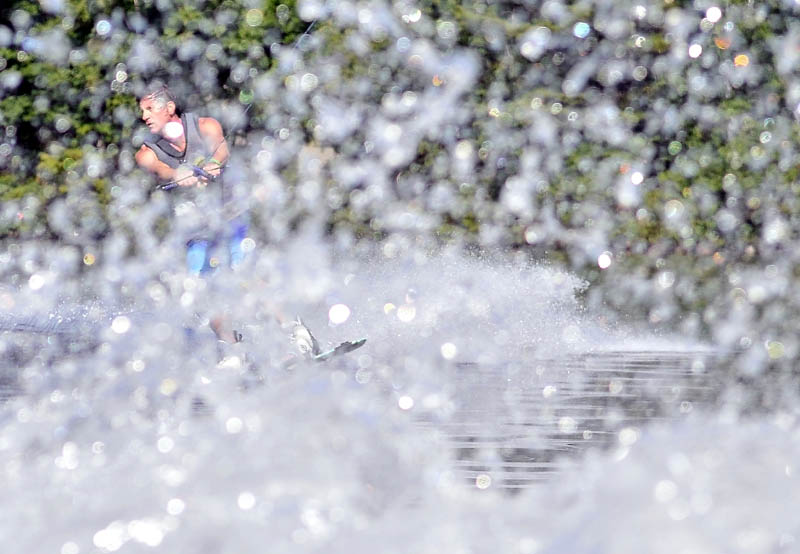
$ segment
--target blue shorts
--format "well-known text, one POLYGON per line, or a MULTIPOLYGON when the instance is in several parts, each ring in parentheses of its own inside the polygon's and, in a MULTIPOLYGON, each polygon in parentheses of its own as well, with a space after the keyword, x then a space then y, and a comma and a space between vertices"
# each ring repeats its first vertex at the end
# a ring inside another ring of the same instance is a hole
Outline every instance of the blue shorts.
POLYGON ((190 273, 197 275, 206 274, 216 269, 223 261, 215 254, 222 243, 227 247, 227 258, 228 266, 234 268, 244 260, 244 253, 242 249, 242 241, 247 237, 248 223, 242 218, 229 222, 228 232, 224 236, 213 239, 191 239, 187 244, 187 252, 186 256, 187 268, 190 273))

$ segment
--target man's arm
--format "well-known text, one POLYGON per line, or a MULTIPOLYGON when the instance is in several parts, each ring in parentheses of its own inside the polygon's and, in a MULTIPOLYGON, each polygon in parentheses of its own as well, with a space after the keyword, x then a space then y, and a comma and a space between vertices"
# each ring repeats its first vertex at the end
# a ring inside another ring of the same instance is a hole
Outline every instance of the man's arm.
POLYGON ((157 176, 164 181, 172 181, 181 186, 193 186, 198 183, 198 179, 192 174, 190 168, 183 171, 175 169, 160 161, 154 152, 148 147, 144 145, 136 152, 135 159, 138 165, 143 169, 157 176))
POLYGON ((156 155, 149 147, 142 145, 135 155, 135 160, 140 167, 151 173, 156 175, 163 180, 172 180, 175 176, 175 170, 159 160, 156 155))
POLYGON ((200 133, 206 143, 207 149, 212 152, 211 157, 214 161, 208 160, 204 167, 204 169, 213 175, 219 175, 221 167, 227 163, 229 156, 228 146, 220 124, 215 118, 198 118, 198 125, 200 133))

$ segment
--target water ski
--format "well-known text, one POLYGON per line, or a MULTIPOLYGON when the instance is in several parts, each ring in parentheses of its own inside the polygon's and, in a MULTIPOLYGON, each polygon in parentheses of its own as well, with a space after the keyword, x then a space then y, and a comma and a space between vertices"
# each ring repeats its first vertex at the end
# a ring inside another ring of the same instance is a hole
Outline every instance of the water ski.
POLYGON ((312 356, 312 359, 319 362, 326 361, 330 358, 348 353, 359 348, 364 345, 367 339, 364 338, 352 341, 345 341, 330 349, 319 353, 312 356))

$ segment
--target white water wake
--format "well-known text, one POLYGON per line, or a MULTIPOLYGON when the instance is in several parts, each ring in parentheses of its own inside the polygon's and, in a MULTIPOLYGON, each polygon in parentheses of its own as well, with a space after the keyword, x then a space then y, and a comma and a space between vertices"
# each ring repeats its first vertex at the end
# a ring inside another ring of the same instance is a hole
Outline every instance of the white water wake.
MULTIPOLYGON (((603 441, 575 448, 593 425, 564 394, 590 394, 594 372, 577 373, 574 361, 618 343, 651 349, 652 339, 601 323, 603 314, 586 313, 574 294, 583 284, 559 270, 518 263, 468 259, 450 252, 332 259, 323 247, 308 243, 254 257, 244 270, 207 283, 168 271, 130 295, 125 316, 110 305, 102 316, 91 316, 99 346, 73 353, 45 337, 20 339, 21 331, 5 332, 2 343, 24 349, 18 377, 22 392, 1 406, 0 464, 5 490, 0 540, 22 552, 371 552, 665 552, 701 550, 708 552, 772 552, 791 543, 797 532, 785 507, 799 493, 792 477, 800 446, 791 415, 739 423, 718 417, 712 404, 678 419, 666 413, 628 423, 625 404, 614 406, 604 426, 593 430, 603 441), (320 339, 331 342, 367 336, 367 346, 330 364, 301 365, 289 372, 278 366, 288 344, 273 316, 276 309, 301 313, 320 339), (495 477, 510 446, 532 456, 549 450, 549 474, 540 484, 509 497, 495 477), (225 309, 245 333, 241 363, 219 367, 216 341, 202 323, 206 314, 225 309), (477 422, 473 435, 515 427, 516 436, 472 449, 452 446, 452 429, 465 422, 477 422), (458 461, 471 460, 485 469, 464 472, 458 461), (570 446, 552 453, 556 443, 570 446)), ((632 390, 622 376, 602 383, 603 397, 632 390)), ((674 343, 676 351, 692 349, 693 341, 674 343)), ((53 294, 52 310, 64 302, 53 294)), ((12 298, 31 295, 24 287, 12 298)))

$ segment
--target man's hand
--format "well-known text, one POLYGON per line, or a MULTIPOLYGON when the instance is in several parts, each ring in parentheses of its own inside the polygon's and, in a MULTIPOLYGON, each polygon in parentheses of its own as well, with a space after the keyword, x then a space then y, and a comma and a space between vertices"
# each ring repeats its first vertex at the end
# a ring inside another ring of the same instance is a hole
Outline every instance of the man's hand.
POLYGON ((179 187, 207 186, 207 181, 201 177, 196 176, 192 168, 185 166, 181 166, 175 170, 175 176, 174 181, 179 187))
POLYGON ((214 177, 218 177, 220 175, 222 167, 218 164, 214 162, 208 162, 201 168, 206 172, 210 174, 214 177))

